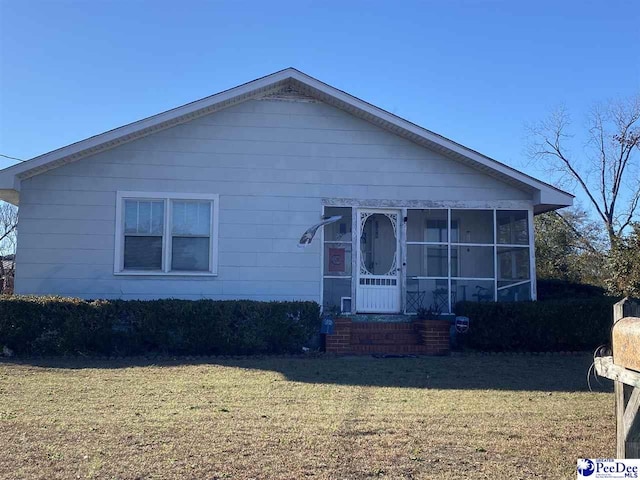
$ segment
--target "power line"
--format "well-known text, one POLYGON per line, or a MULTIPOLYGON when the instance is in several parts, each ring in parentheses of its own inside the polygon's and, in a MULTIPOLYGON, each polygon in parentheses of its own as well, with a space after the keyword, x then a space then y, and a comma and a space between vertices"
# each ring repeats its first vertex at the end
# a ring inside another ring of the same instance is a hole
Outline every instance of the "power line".
POLYGON ((19 158, 18 158, 3 154, 0 153, 0 157, 3 157, 8 159, 15 160, 22 162, 23 162, 27 161, 19 158))

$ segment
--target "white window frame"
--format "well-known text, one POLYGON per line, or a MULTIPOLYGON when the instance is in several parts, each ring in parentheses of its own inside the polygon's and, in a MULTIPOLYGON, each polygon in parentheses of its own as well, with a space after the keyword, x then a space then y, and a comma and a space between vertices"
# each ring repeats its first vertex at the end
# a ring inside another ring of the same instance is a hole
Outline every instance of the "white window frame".
POLYGON ((218 270, 219 194, 206 194, 162 192, 117 191, 116 200, 114 271, 114 275, 139 276, 217 276, 218 270), (137 270, 127 270, 123 269, 124 255, 124 200, 139 200, 164 201, 164 214, 162 256, 162 265, 160 271, 137 270), (210 241, 209 266, 209 271, 171 271, 172 225, 172 201, 211 201, 210 241))

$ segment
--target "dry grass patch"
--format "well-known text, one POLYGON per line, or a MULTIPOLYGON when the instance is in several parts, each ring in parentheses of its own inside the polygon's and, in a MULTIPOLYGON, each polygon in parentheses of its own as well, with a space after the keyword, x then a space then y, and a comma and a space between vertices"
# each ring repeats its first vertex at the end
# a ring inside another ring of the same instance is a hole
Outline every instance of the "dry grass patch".
POLYGON ((238 479, 361 478, 501 478, 574 478, 577 457, 612 457, 614 452, 613 398, 608 387, 588 393, 585 377, 590 357, 493 357, 375 359, 371 358, 251 358, 204 363, 62 360, 25 363, 0 362, 0 436, 3 446, 0 458, 0 475, 4 478, 238 479))

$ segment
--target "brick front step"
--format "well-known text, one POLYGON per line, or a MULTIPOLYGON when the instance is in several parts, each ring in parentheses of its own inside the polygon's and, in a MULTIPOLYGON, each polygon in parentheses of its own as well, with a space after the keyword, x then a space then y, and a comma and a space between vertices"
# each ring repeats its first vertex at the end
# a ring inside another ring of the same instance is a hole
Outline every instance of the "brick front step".
POLYGON ((350 350, 345 354, 360 355, 383 354, 390 355, 446 355, 448 352, 448 348, 437 350, 427 345, 351 345, 350 350))
POLYGON ((449 332, 450 324, 447 320, 404 322, 354 322, 347 318, 335 318, 334 333, 326 336, 326 351, 339 354, 354 354, 359 355, 376 354, 445 355, 449 353, 449 332))
POLYGON ((356 332, 352 331, 351 338, 351 344, 354 345, 366 344, 364 345, 375 344, 403 345, 405 344, 410 345, 421 344, 421 336, 415 333, 390 333, 386 332, 364 333, 356 332))
POLYGON ((400 323, 378 323, 374 322, 366 323, 352 322, 351 327, 353 331, 377 331, 375 332, 386 331, 411 332, 418 330, 415 323, 404 322, 400 323))

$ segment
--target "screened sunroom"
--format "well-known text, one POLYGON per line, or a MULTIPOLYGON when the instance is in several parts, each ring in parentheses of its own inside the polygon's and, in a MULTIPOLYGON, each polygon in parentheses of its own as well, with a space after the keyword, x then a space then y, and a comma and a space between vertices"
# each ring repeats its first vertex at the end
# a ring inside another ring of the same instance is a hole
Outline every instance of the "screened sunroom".
POLYGON ((430 309, 445 313, 453 313, 457 301, 523 301, 535 299, 535 267, 533 259, 532 210, 433 208, 423 209, 401 208, 338 207, 326 206, 325 215, 342 217, 338 222, 326 226, 323 233, 323 307, 353 313, 415 313, 420 309, 430 309))

